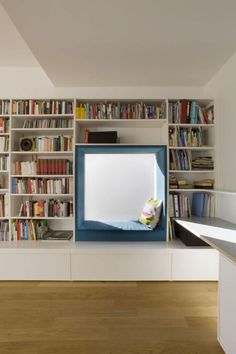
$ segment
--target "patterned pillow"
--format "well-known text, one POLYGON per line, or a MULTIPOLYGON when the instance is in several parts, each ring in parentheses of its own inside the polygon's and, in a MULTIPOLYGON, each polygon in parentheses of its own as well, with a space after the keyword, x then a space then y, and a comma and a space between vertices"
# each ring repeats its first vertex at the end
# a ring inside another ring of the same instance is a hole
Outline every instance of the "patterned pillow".
POLYGON ((161 213, 162 209, 162 204, 163 204, 162 200, 158 200, 151 198, 149 198, 144 207, 141 215, 139 219, 140 223, 141 223, 147 226, 151 229, 155 229, 160 220, 161 213))

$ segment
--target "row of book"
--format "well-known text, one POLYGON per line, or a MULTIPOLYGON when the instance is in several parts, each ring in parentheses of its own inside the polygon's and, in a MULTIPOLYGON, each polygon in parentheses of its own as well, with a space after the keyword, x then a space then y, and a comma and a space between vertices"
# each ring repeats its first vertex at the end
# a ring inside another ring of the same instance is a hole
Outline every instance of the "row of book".
POLYGON ((12 221, 12 239, 13 241, 20 240, 36 240, 43 239, 43 238, 45 234, 48 230, 47 221, 45 220, 17 220, 19 219, 12 221))
POLYGON ((6 221, 0 221, 0 241, 9 241, 9 224, 8 220, 6 221))
POLYGON ((8 171, 9 167, 9 157, 7 156, 0 156, 0 171, 8 171))
POLYGON ((201 127, 194 128, 170 127, 169 130, 169 146, 175 147, 199 147, 203 146, 205 141, 207 141, 206 134, 208 132, 204 131, 201 127))
POLYGON ((170 170, 191 170, 191 152, 188 150, 170 150, 170 170))
POLYGON ((214 110, 213 106, 206 108, 201 107, 196 101, 180 100, 182 101, 170 102, 169 105, 169 121, 170 123, 181 124, 213 124, 214 122, 214 110))
POLYGON ((60 135, 58 136, 38 136, 27 138, 25 138, 21 139, 20 145, 21 151, 25 151, 29 151, 28 148, 25 150, 22 147, 22 141, 27 139, 29 142, 31 146, 30 151, 45 152, 46 152, 66 151, 71 152, 73 148, 73 136, 68 136, 60 135))
POLYGON ((60 231, 50 229, 46 220, 25 220, 17 219, 12 222, 12 241, 23 240, 70 240, 73 235, 73 231, 68 230, 64 230, 60 231))
POLYGON ((9 150, 9 136, 0 136, 0 152, 8 152, 9 150))
POLYGON ((191 216, 191 210, 190 201, 189 197, 183 194, 178 194, 176 193, 172 194, 173 193, 169 194, 169 216, 178 218, 176 217, 186 218, 191 216))
POLYGON ((17 175, 72 175, 73 173, 73 162, 67 159, 41 159, 39 158, 33 161, 18 161, 14 162, 14 174, 17 175))
POLYGON ((22 203, 20 207, 19 216, 22 217, 72 217, 73 215, 73 201, 69 200, 47 199, 45 200, 28 200, 22 203))
POLYGON ((59 128, 72 128, 73 126, 73 121, 72 119, 58 118, 47 118, 43 119, 24 120, 23 124, 23 128, 28 128, 26 129, 35 128, 59 128))
POLYGON ((73 194, 73 179, 71 178, 49 179, 35 178, 12 178, 12 193, 21 194, 73 194))
POLYGON ((191 182, 186 181, 184 178, 177 178, 174 174, 170 174, 169 179, 169 189, 178 189, 182 190, 191 189, 214 189, 215 180, 213 179, 204 179, 191 182))
POLYGON ((4 117, 0 117, 0 133, 9 133, 9 119, 4 117))
POLYGON ((187 150, 172 150, 174 149, 170 150, 170 170, 184 170, 182 171, 188 170, 214 170, 214 164, 213 157, 211 156, 199 156, 192 158, 191 153, 191 151, 187 150))
POLYGON ((1 194, 0 197, 0 216, 1 218, 9 216, 8 215, 8 194, 1 194))
POLYGON ((33 100, 29 99, 31 100, 13 100, 12 105, 12 114, 24 115, 25 114, 33 115, 46 114, 73 114, 73 101, 71 100, 51 100, 53 99, 45 100, 33 100))
POLYGON ((0 100, 0 115, 9 115, 10 113, 10 100, 0 100))
POLYGON ((109 103, 79 103, 76 109, 76 118, 79 119, 165 119, 165 103, 158 104, 156 103, 145 103, 141 102, 129 103, 111 102, 109 103))
POLYGON ((193 216, 200 217, 215 217, 215 198, 214 194, 207 193, 201 192, 194 192, 192 196, 192 200, 190 200, 190 197, 183 194, 175 193, 169 193, 169 216, 179 218, 185 218, 193 216))

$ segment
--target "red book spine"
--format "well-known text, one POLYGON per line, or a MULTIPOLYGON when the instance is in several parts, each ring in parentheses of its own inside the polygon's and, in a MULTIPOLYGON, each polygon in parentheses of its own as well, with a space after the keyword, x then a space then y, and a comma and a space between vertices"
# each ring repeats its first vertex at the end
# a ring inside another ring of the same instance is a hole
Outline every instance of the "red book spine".
POLYGON ((185 124, 188 123, 187 107, 188 103, 186 100, 182 100, 184 101, 181 101, 181 111, 180 122, 181 124, 185 124))

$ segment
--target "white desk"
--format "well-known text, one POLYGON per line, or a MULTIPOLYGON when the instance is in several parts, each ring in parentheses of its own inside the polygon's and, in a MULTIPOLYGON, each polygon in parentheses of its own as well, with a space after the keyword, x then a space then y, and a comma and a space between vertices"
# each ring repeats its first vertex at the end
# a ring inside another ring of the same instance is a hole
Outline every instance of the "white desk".
POLYGON ((220 252, 219 292, 218 330, 218 340, 226 354, 236 354, 236 225, 217 218, 196 218, 194 217, 190 219, 175 219, 178 223, 220 252))

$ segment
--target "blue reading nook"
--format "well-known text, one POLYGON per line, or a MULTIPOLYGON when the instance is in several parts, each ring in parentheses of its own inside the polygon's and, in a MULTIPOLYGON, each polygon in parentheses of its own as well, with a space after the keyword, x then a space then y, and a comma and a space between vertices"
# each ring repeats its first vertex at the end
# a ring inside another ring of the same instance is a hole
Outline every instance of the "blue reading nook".
POLYGON ((76 241, 162 241, 166 240, 166 226, 167 222, 166 217, 167 175, 167 153, 166 146, 161 145, 153 146, 103 145, 76 145, 76 171, 75 176, 76 204, 76 241), (159 223, 156 228, 152 230, 146 225, 139 222, 138 216, 144 205, 145 199, 153 197, 162 201, 162 210, 159 223), (96 207, 96 214, 93 210, 93 203, 96 207))

